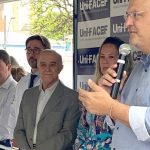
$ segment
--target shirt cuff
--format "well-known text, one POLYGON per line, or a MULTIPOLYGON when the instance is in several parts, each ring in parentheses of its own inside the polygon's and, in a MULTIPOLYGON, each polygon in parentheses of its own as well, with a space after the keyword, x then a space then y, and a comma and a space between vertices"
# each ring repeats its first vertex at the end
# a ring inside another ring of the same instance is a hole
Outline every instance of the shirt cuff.
POLYGON ((145 123, 145 119, 147 108, 148 107, 132 106, 131 106, 129 110, 129 123, 131 128, 137 137, 138 140, 145 141, 149 139, 150 138, 150 134, 149 136, 145 123))

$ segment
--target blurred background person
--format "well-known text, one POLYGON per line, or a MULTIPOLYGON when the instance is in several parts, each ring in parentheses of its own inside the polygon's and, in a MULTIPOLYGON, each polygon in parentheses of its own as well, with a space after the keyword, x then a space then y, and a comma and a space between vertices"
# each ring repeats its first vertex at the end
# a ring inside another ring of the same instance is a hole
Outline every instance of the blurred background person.
MULTIPOLYGON (((98 115, 94 115, 90 113, 83 107, 82 109, 82 113, 78 127, 77 134, 77 138, 75 144, 75 150, 81 149, 84 150, 102 150, 102 149, 106 150, 110 150, 111 140, 112 136, 113 128, 107 124, 106 120, 107 120, 105 115, 103 116, 98 115)), ((96 66, 95 76, 95 80, 98 85, 100 84, 100 79, 107 69, 114 64, 116 64, 118 59, 119 53, 119 48, 121 44, 124 44, 124 41, 123 41, 117 37, 109 37, 105 39, 101 46, 99 50, 96 66)), ((132 69, 132 59, 130 55, 128 59, 129 62, 127 66, 126 66, 128 74, 129 73, 130 73, 132 69)))
POLYGON ((12 68, 11 66, 11 72, 13 79, 17 81, 18 82, 21 78, 27 74, 25 70, 24 71, 23 67, 20 66, 16 59, 12 56, 10 56, 11 64, 12 68))
POLYGON ((11 64, 12 68, 17 67, 19 67, 19 64, 16 59, 12 56, 10 56, 11 64))
POLYGON ((18 83, 20 79, 26 75, 26 71, 21 67, 15 67, 11 69, 11 72, 13 79, 17 81, 18 83))

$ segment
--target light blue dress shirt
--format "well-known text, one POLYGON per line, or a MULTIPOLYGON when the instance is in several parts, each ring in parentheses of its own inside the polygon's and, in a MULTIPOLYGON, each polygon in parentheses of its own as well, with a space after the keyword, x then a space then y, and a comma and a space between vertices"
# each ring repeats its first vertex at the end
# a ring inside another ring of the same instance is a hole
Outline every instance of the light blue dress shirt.
POLYGON ((123 124, 117 120, 116 123, 112 139, 112 150, 150 150, 150 136, 149 132, 150 126, 150 55, 146 56, 147 55, 143 55, 141 59, 135 67, 125 85, 121 95, 121 102, 131 106, 129 112, 129 118, 130 128, 123 124))

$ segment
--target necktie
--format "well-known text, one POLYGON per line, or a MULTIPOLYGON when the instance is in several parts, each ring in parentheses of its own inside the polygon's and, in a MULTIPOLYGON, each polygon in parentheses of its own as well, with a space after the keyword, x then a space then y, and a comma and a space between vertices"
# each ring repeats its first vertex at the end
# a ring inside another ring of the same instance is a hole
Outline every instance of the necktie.
POLYGON ((29 88, 33 87, 34 81, 34 79, 38 76, 34 74, 31 74, 30 83, 29 88))

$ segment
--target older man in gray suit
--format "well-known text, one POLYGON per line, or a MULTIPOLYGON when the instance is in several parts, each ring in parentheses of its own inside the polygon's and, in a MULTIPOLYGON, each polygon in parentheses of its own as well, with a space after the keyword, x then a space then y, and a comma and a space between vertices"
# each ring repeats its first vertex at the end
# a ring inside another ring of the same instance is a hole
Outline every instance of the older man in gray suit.
POLYGON ((23 96, 21 104, 18 118, 17 123, 14 134, 15 139, 17 144, 20 149, 24 149, 29 150, 29 149, 44 150, 72 150, 72 146, 76 137, 76 129, 78 121, 80 115, 78 99, 78 94, 74 91, 63 85, 59 80, 59 74, 63 68, 62 61, 62 57, 56 52, 52 50, 46 50, 41 52, 38 61, 38 67, 41 78, 41 85, 30 89, 26 90, 23 96))

